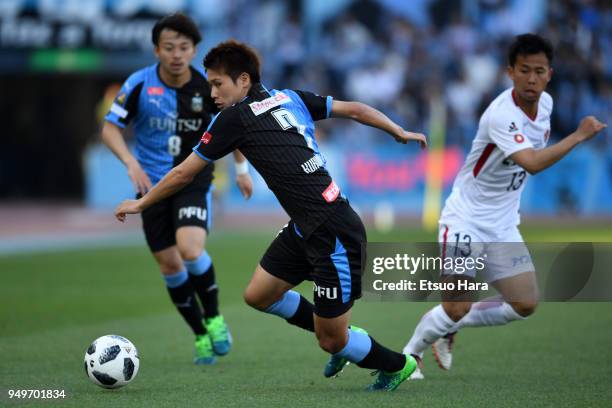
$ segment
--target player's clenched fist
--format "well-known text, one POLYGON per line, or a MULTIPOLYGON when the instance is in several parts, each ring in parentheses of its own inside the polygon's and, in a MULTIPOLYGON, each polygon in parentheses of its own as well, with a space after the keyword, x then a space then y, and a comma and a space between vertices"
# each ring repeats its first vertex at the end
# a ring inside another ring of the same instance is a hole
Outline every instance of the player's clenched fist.
POLYGON ((593 116, 588 116, 583 118, 580 123, 576 132, 579 137, 581 142, 586 141, 590 139, 603 129, 608 125, 603 123, 593 116))
POLYGON ((124 222, 127 214, 134 214, 139 213, 143 210, 140 205, 140 200, 124 200, 115 210, 115 216, 120 222, 124 222))

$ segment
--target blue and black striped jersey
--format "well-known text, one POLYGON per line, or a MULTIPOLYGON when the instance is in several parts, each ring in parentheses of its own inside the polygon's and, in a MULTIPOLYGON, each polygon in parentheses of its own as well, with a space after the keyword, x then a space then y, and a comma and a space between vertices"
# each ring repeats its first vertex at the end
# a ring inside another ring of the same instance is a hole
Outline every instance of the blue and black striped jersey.
POLYGON ((337 185, 332 179, 326 168, 326 161, 320 151, 315 138, 315 121, 328 118, 331 112, 332 98, 319 96, 312 93, 287 89, 269 91, 260 84, 255 84, 243 101, 219 113, 213 120, 193 151, 207 161, 215 161, 238 148, 261 175, 291 218, 299 227, 303 235, 307 237, 330 216, 336 207, 337 203, 344 200, 337 185))
MULTIPOLYGON (((167 172, 186 158, 198 142, 203 132, 209 125, 212 115, 218 111, 210 96, 210 89, 204 74, 191 67, 191 80, 181 88, 172 88, 163 83, 159 76, 159 64, 155 64, 137 71, 129 76, 122 87, 105 119, 121 128, 125 128, 131 122, 135 131, 136 141, 135 156, 153 183, 157 183, 167 172)), ((194 183, 211 183, 213 167, 206 169, 195 178, 194 183)))

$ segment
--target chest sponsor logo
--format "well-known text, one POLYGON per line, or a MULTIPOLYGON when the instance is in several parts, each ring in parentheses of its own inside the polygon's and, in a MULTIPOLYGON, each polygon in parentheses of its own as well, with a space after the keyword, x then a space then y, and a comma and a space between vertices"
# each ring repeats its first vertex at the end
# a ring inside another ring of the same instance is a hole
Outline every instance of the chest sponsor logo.
POLYGON ((292 101, 285 93, 279 93, 275 95, 265 99, 261 101, 257 101, 249 104, 249 106, 256 117, 257 116, 270 110, 270 109, 292 101))
POLYGON ((207 144, 211 141, 212 137, 212 134, 208 133, 210 132, 205 132, 202 137, 201 140, 202 143, 207 144))
POLYGON ((164 93, 164 88, 162 87, 153 87, 153 86, 147 88, 147 94, 150 95, 163 95, 164 93))
POLYGON ((193 112, 201 112, 203 109, 203 99, 201 95, 197 93, 192 97, 191 104, 191 108, 193 112))
POLYGON ((203 119, 199 118, 184 119, 186 118, 175 119, 171 117, 149 117, 149 124, 150 128, 158 131, 179 132, 200 132, 203 124, 203 119))
POLYGON ((331 300, 339 298, 338 297, 338 289, 339 288, 335 287, 330 288, 318 286, 315 282, 313 289, 315 296, 319 297, 319 298, 323 297, 331 300))
POLYGON ((515 142, 520 144, 524 142, 525 141, 525 137, 522 134, 518 133, 514 135, 514 138, 515 142))
POLYGON ((179 209, 179 214, 178 216, 179 220, 184 219, 189 219, 195 217, 205 222, 207 215, 207 209, 193 206, 188 207, 183 207, 179 209))
POLYGON ((337 184, 332 180, 332 181, 322 194, 322 195, 327 202, 330 203, 336 200, 340 192, 340 190, 337 184))
POLYGON ((315 155, 310 159, 302 164, 301 167, 304 172, 308 174, 314 173, 315 171, 323 166, 323 162, 321 158, 319 156, 315 155))

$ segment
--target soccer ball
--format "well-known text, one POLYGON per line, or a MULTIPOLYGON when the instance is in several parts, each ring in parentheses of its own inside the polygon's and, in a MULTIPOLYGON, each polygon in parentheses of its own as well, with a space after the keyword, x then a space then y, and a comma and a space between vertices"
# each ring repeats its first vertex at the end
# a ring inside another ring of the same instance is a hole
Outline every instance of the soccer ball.
POLYGON ((118 388, 126 385, 132 381, 136 376, 139 368, 139 359, 138 352, 134 345, 127 339, 118 335, 105 335, 95 340, 88 348, 85 354, 85 371, 90 380, 101 387, 108 388, 118 388))

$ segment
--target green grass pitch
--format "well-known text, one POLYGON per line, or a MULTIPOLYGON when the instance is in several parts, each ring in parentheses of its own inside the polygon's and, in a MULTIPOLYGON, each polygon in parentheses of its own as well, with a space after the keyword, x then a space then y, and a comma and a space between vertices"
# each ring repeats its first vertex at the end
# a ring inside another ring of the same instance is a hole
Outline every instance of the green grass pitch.
MULTIPOLYGON (((430 353, 425 356, 425 381, 404 383, 395 393, 372 394, 363 390, 373 379, 367 371, 350 365, 339 379, 325 379, 321 372, 328 356, 317 347, 314 336, 271 316, 249 309, 240 297, 255 266, 276 231, 265 232, 218 232, 209 239, 208 249, 215 262, 220 287, 221 307, 236 340, 232 352, 210 368, 191 364, 193 340, 185 324, 172 307, 152 258, 144 246, 4 256, 0 260, 0 406, 54 406, 95 407, 99 406, 152 407, 189 406, 212 407, 303 407, 326 406, 332 407, 509 406, 612 406, 612 303, 544 303, 532 318, 503 327, 463 330, 457 338, 453 371, 443 372, 437 368, 430 353), (119 390, 103 390, 89 381, 83 371, 83 355, 90 342, 99 336, 112 333, 124 335, 137 345, 141 358, 140 372, 132 384, 119 390), (7 389, 64 389, 68 397, 60 403, 47 400, 8 400, 7 389)), ((352 322, 369 330, 381 343, 400 351, 418 320, 432 304, 420 303, 380 303, 360 301, 354 309, 352 322)), ((542 227, 522 229, 527 240, 594 240, 612 242, 609 229, 542 227)), ((370 234, 371 241, 433 240, 433 235, 404 229, 385 235, 370 234)), ((299 287, 310 298, 310 283, 299 287)))

